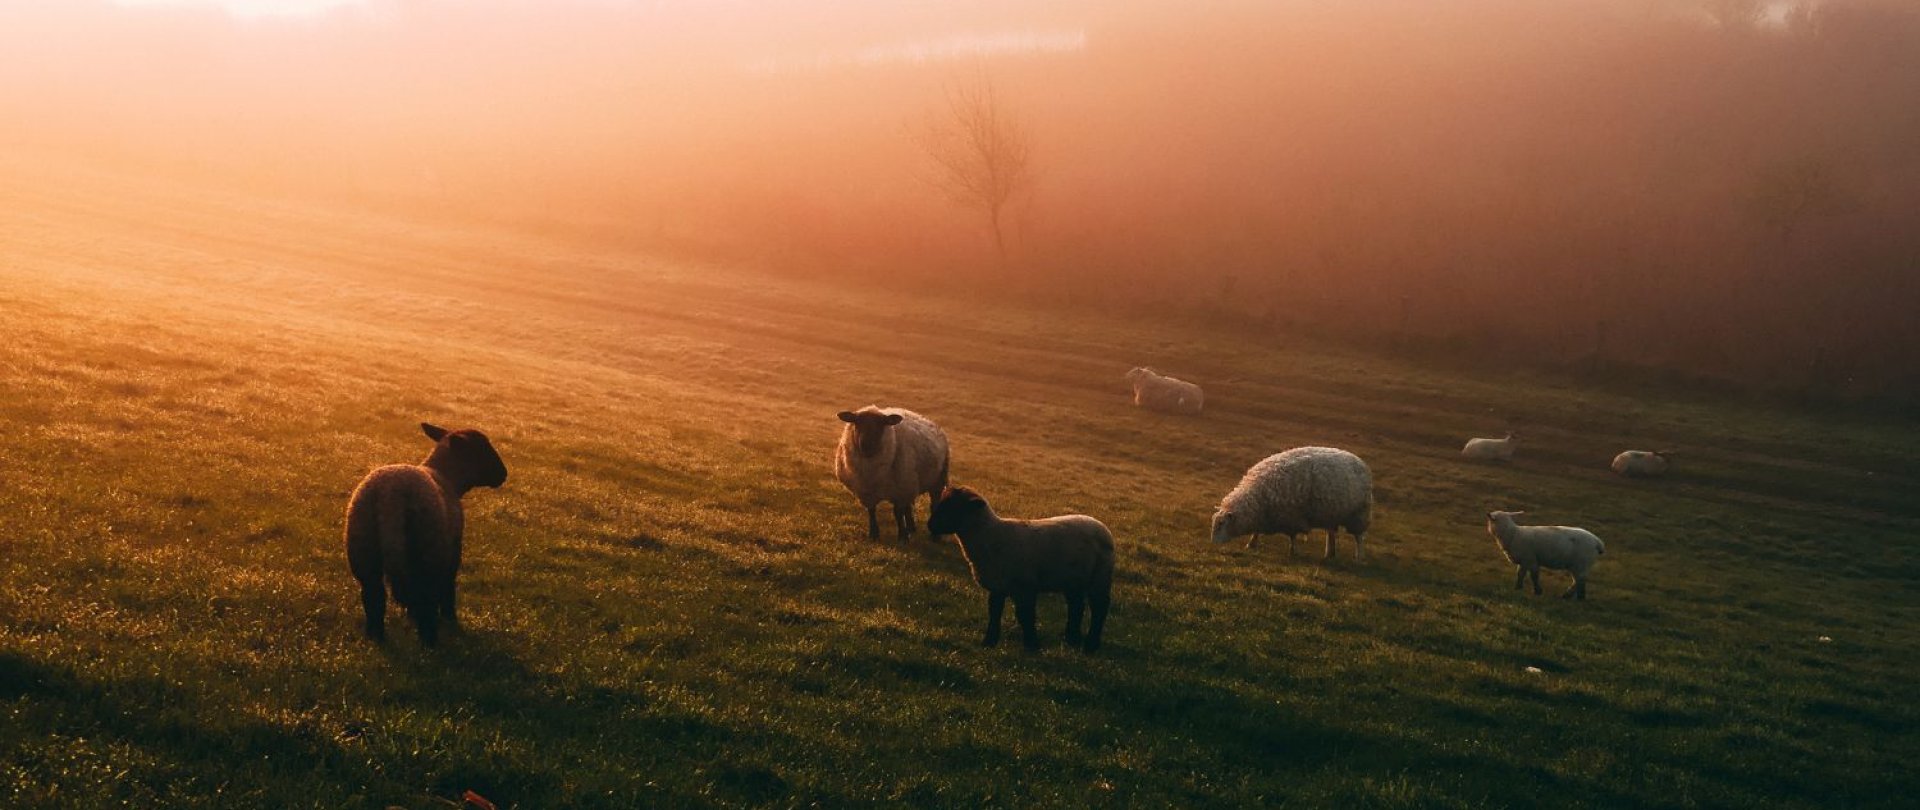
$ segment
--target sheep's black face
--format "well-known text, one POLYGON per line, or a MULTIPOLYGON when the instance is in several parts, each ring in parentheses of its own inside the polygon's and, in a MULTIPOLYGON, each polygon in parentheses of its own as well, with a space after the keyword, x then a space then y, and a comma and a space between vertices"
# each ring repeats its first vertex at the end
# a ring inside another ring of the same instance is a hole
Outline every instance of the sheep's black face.
POLYGON ((504 484, 507 477, 507 469, 486 435, 474 430, 461 430, 449 435, 448 442, 465 467, 474 472, 476 484, 496 488, 504 484))
POLYGON ((955 534, 967 527, 988 507, 983 497, 968 488, 949 488, 933 506, 927 523, 929 533, 935 535, 955 534))
POLYGON ((883 447, 887 431, 892 427, 901 423, 905 417, 899 414, 888 414, 872 408, 857 411, 844 411, 839 414, 840 419, 852 426, 855 436, 855 445, 861 455, 870 457, 879 454, 883 447))
POLYGON ((422 423, 423 431, 436 442, 436 448, 429 460, 437 467, 456 475, 470 486, 484 486, 496 488, 504 484, 507 477, 506 467, 487 437, 479 431, 468 429, 449 431, 430 424, 422 423))

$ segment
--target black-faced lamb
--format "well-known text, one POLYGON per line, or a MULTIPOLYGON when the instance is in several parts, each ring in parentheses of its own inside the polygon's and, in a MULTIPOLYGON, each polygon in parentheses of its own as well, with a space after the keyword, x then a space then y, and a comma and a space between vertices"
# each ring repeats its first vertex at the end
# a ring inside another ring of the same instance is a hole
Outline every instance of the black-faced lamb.
POLYGON ((1137 407, 1171 413, 1199 415, 1204 407, 1204 394, 1198 385, 1171 377, 1162 375, 1150 367, 1135 367, 1125 374, 1134 391, 1134 403, 1137 407))
POLYGON ((1605 545, 1598 537, 1585 529, 1563 526, 1519 526, 1514 519, 1525 512, 1489 511, 1487 527, 1506 559, 1517 566, 1515 589, 1523 588, 1523 582, 1530 574, 1535 596, 1542 593, 1539 576, 1540 568, 1566 571, 1572 575, 1575 583, 1561 596, 1585 600, 1588 575, 1599 556, 1605 553, 1605 545))
POLYGON ((1249 548, 1260 534, 1273 533, 1288 535, 1290 556, 1295 550, 1299 535, 1319 528, 1328 531, 1324 559, 1333 558, 1338 531, 1343 528, 1354 536, 1357 560, 1364 560, 1364 538, 1371 522, 1372 482, 1370 470, 1362 460, 1350 452, 1330 447, 1299 447, 1276 454, 1254 465, 1223 499, 1212 520, 1212 540, 1219 544, 1250 533, 1249 548))
POLYGON ((1114 566, 1114 543, 1110 531, 1098 519, 1078 514, 1031 520, 1000 518, 977 492, 963 486, 946 490, 929 515, 929 532, 955 535, 977 583, 988 592, 988 623, 983 643, 992 647, 999 642, 1005 600, 1012 597, 1026 650, 1039 649, 1035 615, 1038 594, 1063 593, 1069 607, 1065 639, 1091 653, 1099 649, 1109 607, 1114 566), (1080 627, 1083 609, 1091 607, 1091 621, 1083 640, 1080 627))
POLYGON ((351 493, 345 519, 345 542, 351 571, 360 584, 367 637, 384 642, 387 592, 413 619, 423 646, 437 642, 440 621, 456 624, 455 605, 456 580, 461 559, 464 518, 461 497, 476 486, 500 487, 507 478, 507 469, 485 435, 475 430, 449 430, 423 422, 421 428, 436 446, 420 465, 386 465, 371 471, 351 493))
POLYGON ((950 460, 947 439, 943 431, 931 421, 911 411, 899 408, 881 408, 871 405, 856 411, 842 411, 838 415, 844 426, 834 456, 835 475, 868 511, 870 538, 878 539, 877 505, 889 501, 900 539, 905 540, 915 531, 914 502, 923 493, 935 502, 948 482, 950 460))

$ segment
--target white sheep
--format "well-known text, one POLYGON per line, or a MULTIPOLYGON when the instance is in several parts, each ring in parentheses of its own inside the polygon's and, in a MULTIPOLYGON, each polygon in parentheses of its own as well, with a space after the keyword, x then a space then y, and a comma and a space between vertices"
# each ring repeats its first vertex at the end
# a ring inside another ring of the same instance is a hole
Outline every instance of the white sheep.
POLYGON ((1333 558, 1338 530, 1344 528, 1354 536, 1357 559, 1364 559, 1364 538, 1370 524, 1372 501, 1372 475, 1364 462, 1348 451, 1326 447, 1300 447, 1276 454, 1254 465, 1222 502, 1212 519, 1212 540, 1219 544, 1250 533, 1249 549, 1263 532, 1288 535, 1290 556, 1295 550, 1299 534, 1323 528, 1328 532, 1324 560, 1333 558))
POLYGON ((1135 367, 1126 374, 1126 379, 1131 383, 1134 394, 1134 404, 1138 407, 1166 412, 1198 415, 1204 407, 1204 394, 1198 385, 1160 374, 1150 367, 1135 367))
POLYGON ((1647 478, 1664 476, 1670 470, 1670 462, 1667 451, 1654 451, 1628 450, 1618 454, 1611 463, 1611 470, 1621 476, 1635 478, 1647 478))
POLYGON ((1484 460, 1511 461, 1519 439, 1510 431, 1502 439, 1484 438, 1473 438, 1467 441, 1461 450, 1461 455, 1466 458, 1484 460))
POLYGON ((1526 577, 1531 575, 1534 594, 1542 594, 1539 576, 1539 568, 1568 571, 1575 582, 1562 597, 1585 599, 1588 574, 1600 555, 1605 554, 1605 545, 1597 536, 1581 528, 1562 526, 1518 526, 1514 519, 1525 512, 1489 511, 1487 515, 1489 532, 1496 541, 1503 555, 1517 567, 1515 589, 1521 588, 1526 577))
POLYGON ((898 408, 881 408, 871 405, 856 411, 844 411, 837 414, 845 424, 835 452, 834 465, 837 477, 868 511, 870 538, 878 539, 877 505, 883 501, 891 503, 899 536, 903 541, 915 531, 914 502, 923 493, 936 502, 949 481, 949 453, 946 435, 936 424, 914 412, 898 408))

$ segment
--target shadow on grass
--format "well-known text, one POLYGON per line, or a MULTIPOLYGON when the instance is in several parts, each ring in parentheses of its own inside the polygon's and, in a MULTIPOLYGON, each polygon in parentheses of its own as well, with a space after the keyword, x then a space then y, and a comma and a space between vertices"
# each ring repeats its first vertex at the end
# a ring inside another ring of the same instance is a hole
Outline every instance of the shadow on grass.
MULTIPOLYGON (((230 796, 270 795, 289 774, 324 769, 340 784, 371 785, 380 775, 313 726, 297 723, 288 728, 254 719, 237 719, 222 706, 208 706, 203 695, 153 677, 118 677, 111 681, 95 681, 68 667, 43 663, 13 652, 0 652, 0 700, 24 700, 40 709, 16 716, 16 722, 31 723, 42 716, 50 722, 47 728, 17 727, 11 731, 27 737, 56 735, 88 739, 102 751, 119 744, 148 751, 178 776, 199 778, 154 781, 151 773, 117 780, 108 788, 120 799, 137 801, 205 791, 199 798, 213 800, 220 791, 230 796)), ((30 754, 17 755, 15 764, 31 773, 36 763, 30 754)), ((64 774, 42 774, 44 784, 61 784, 64 774)))

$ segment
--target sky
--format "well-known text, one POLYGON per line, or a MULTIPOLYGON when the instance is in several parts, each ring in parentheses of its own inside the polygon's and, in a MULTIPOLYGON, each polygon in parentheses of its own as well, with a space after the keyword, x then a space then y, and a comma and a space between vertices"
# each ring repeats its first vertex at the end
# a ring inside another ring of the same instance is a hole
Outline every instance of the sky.
POLYGON ((251 17, 296 15, 309 14, 337 7, 357 4, 361 0, 117 0, 121 5, 138 6, 177 5, 221 6, 237 15, 251 17))

